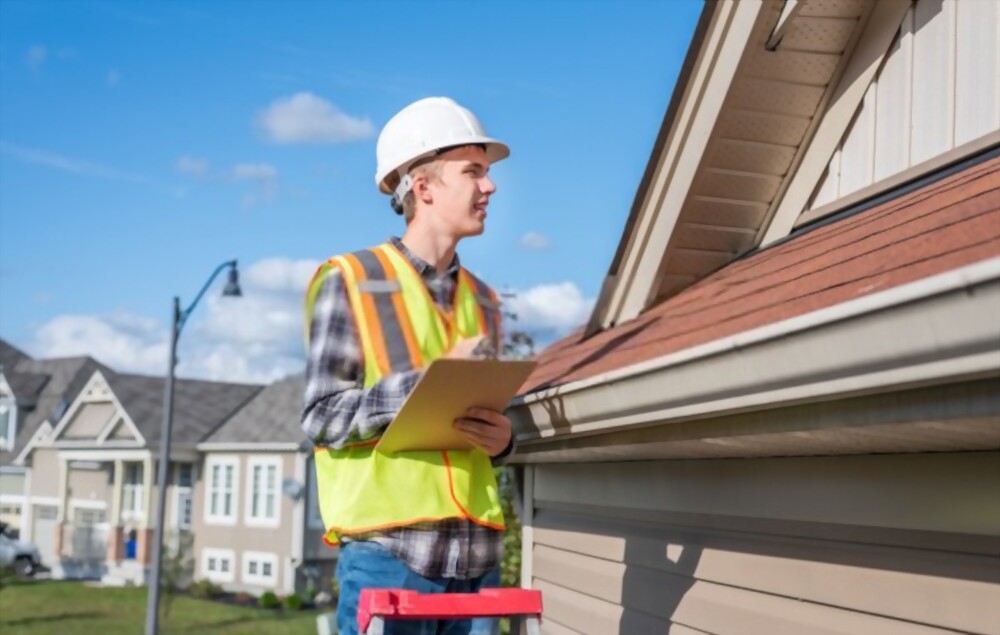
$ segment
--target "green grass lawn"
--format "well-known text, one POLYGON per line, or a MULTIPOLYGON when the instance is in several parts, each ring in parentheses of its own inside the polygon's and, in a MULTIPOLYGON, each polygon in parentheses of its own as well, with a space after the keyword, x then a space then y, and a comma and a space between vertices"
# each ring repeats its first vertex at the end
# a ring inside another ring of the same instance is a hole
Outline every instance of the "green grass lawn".
MULTIPOLYGON (((78 582, 40 581, 14 584, 0 589, 0 634, 5 635, 140 635, 144 631, 146 596, 146 588, 94 588, 78 582)), ((238 607, 180 596, 176 599, 166 620, 161 620, 160 633, 193 635, 202 634, 223 635, 276 634, 303 635, 316 633, 316 611, 288 612, 238 607)))

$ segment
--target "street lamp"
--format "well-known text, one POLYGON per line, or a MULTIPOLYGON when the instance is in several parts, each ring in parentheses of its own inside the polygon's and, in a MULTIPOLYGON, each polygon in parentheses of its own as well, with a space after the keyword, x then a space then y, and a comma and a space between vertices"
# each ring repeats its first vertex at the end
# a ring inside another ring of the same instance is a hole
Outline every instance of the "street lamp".
POLYGON ((170 452, 177 342, 181 332, 188 318, 208 288, 221 271, 228 268, 228 279, 223 291, 223 296, 238 297, 242 295, 239 283, 237 261, 231 260, 218 266, 201 289, 193 301, 184 311, 180 311, 180 299, 176 295, 173 300, 173 312, 168 370, 165 384, 164 401, 164 410, 159 451, 157 507, 151 578, 147 598, 146 621, 145 635, 158 635, 158 613, 160 594, 160 574, 164 536, 166 493, 170 452))

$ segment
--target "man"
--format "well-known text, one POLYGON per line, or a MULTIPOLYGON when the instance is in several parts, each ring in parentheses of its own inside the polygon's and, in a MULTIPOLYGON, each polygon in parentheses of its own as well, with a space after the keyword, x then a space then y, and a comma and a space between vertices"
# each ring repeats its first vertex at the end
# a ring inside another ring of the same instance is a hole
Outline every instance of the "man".
MULTIPOLYGON (((476 450, 402 452, 389 456, 372 451, 374 442, 394 417, 430 362, 437 357, 471 358, 501 351, 500 314, 495 292, 461 267, 455 248, 463 238, 483 234, 489 199, 496 189, 488 175, 490 165, 509 156, 507 146, 487 136, 476 116, 449 98, 426 98, 407 106, 388 122, 378 138, 376 182, 381 192, 391 195, 391 206, 407 220, 405 234, 377 247, 331 259, 318 270, 307 295, 308 349, 307 381, 302 426, 316 447, 317 492, 329 542, 341 544, 337 573, 340 592, 336 622, 342 635, 357 633, 356 613, 360 589, 401 587, 422 592, 470 593, 499 584, 503 521, 492 464, 512 452, 511 423, 501 412, 475 408, 453 424, 476 450)), ((482 635, 497 632, 496 620, 488 618, 450 622, 400 621, 386 624, 386 634, 482 635)))

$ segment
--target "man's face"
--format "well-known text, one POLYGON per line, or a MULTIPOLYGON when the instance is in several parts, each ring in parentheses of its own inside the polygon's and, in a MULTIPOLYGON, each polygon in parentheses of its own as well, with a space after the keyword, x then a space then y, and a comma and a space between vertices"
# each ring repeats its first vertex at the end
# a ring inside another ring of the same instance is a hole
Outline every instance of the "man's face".
POLYGON ((459 238, 483 234, 489 199, 496 189, 488 174, 490 162, 484 150, 477 146, 464 146, 446 152, 439 156, 441 166, 438 178, 428 181, 428 188, 433 200, 433 221, 441 231, 459 238))

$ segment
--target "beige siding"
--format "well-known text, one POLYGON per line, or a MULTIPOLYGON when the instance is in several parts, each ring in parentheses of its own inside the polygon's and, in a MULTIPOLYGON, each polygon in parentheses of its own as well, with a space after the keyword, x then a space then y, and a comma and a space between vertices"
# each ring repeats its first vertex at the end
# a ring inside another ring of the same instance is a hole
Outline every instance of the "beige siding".
POLYGON ((919 455, 535 465, 531 561, 533 587, 543 590, 546 609, 545 633, 709 633, 714 635, 899 633, 1000 633, 1000 501, 996 486, 1000 473, 1000 452, 919 455))
POLYGON ((30 495, 41 497, 59 497, 60 477, 60 470, 57 449, 38 448, 32 451, 31 458, 32 474, 30 495))
POLYGON ((281 479, 295 477, 295 453, 259 454, 247 453, 239 454, 209 453, 198 472, 194 492, 195 578, 202 578, 202 552, 206 549, 225 549, 234 551, 234 580, 226 587, 262 590, 258 585, 247 583, 243 580, 243 553, 249 551, 273 554, 277 557, 276 577, 273 589, 278 590, 286 587, 287 563, 292 556, 293 534, 294 530, 293 513, 296 504, 281 493, 281 479), (281 468, 277 483, 279 503, 279 527, 251 527, 245 522, 247 497, 250 476, 249 465, 251 459, 256 456, 281 457, 281 468), (238 465, 238 486, 235 491, 235 519, 233 524, 211 524, 206 517, 206 495, 210 476, 209 467, 212 456, 235 457, 238 465))
POLYGON ((900 32, 879 74, 869 88, 854 120, 833 157, 808 209, 820 207, 1000 129, 1000 4, 994 0, 919 0, 904 19, 900 32))
POLYGON ((110 421, 116 410, 115 406, 111 403, 88 403, 82 405, 64 430, 59 435, 59 439, 95 439, 110 421))
POLYGON ((0 473, 0 495, 4 495, 21 496, 27 494, 24 490, 25 484, 25 474, 0 473))
POLYGON ((74 468, 71 461, 68 478, 68 496, 71 500, 82 501, 104 502, 110 507, 112 487, 111 472, 106 469, 84 469, 74 468))

